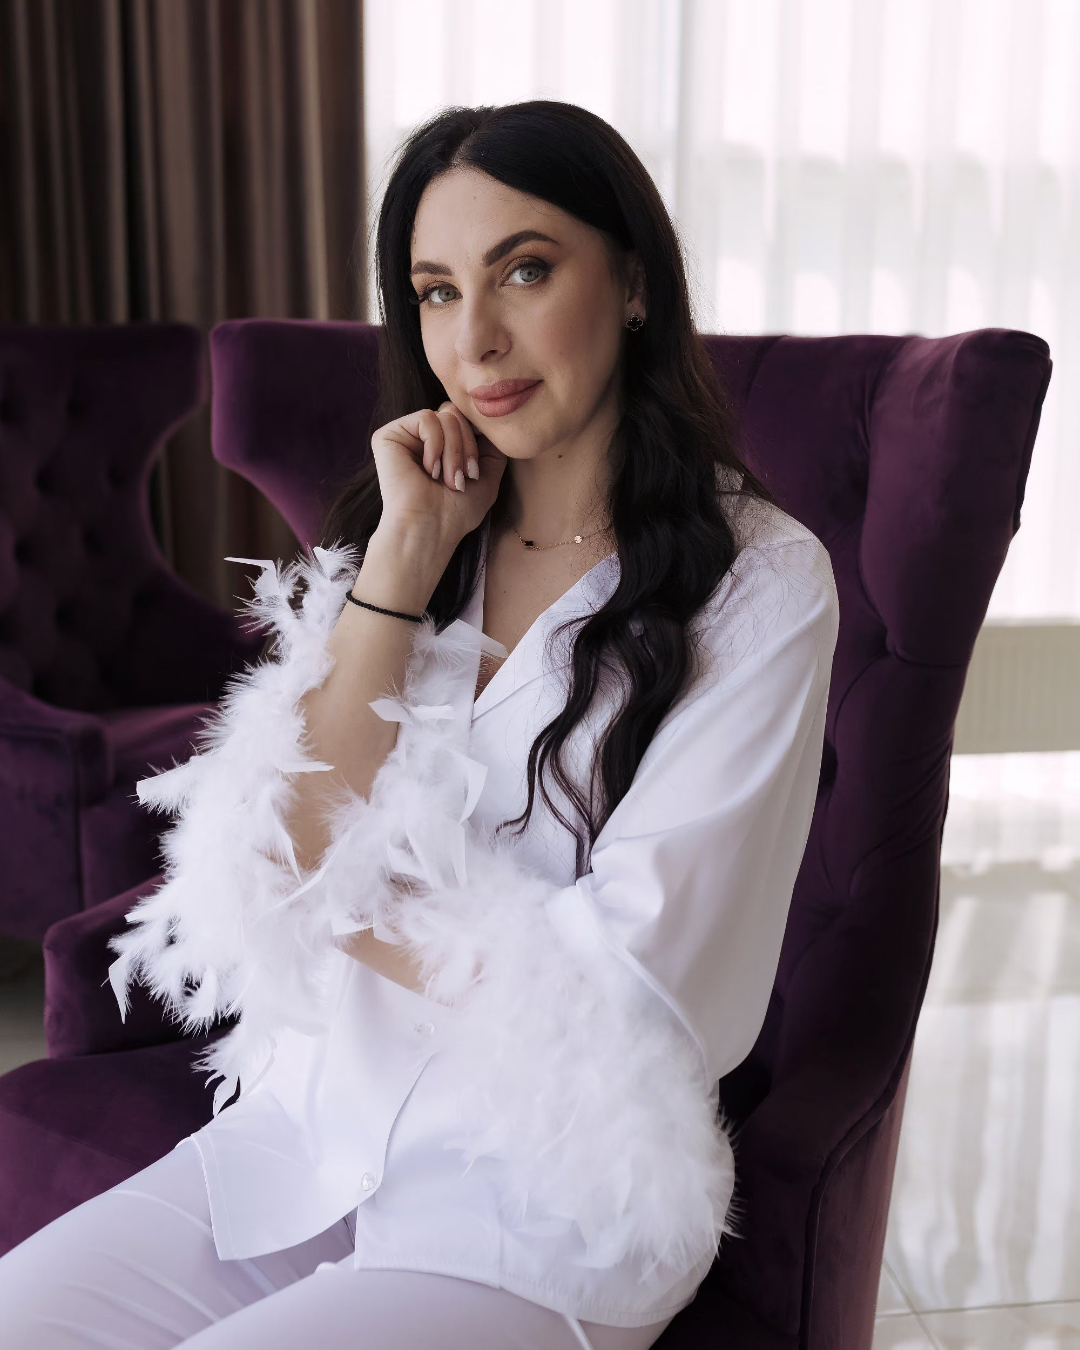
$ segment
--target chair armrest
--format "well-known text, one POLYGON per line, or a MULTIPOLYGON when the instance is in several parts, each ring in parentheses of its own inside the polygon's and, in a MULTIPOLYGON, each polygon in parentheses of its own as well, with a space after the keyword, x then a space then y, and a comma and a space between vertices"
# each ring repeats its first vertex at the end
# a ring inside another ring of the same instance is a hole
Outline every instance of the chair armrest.
POLYGON ((112 784, 114 773, 110 746, 102 722, 94 715, 48 705, 0 677, 0 773, 8 788, 8 801, 29 800, 39 804, 84 806, 100 799, 112 784))
POLYGON ((61 1057, 113 1052, 186 1039, 179 1027, 168 1020, 164 1009, 141 985, 131 987, 128 1016, 123 1022, 108 976, 108 966, 116 959, 107 941, 127 928, 125 916, 138 899, 155 889, 163 880, 159 874, 89 910, 59 920, 46 931, 43 944, 46 994, 44 1024, 48 1056, 61 1057))
POLYGON ((105 797, 114 777, 113 755, 103 724, 92 715, 49 706, 0 678, 0 933, 39 942, 49 924, 79 908, 82 891, 79 820, 82 811, 105 797))

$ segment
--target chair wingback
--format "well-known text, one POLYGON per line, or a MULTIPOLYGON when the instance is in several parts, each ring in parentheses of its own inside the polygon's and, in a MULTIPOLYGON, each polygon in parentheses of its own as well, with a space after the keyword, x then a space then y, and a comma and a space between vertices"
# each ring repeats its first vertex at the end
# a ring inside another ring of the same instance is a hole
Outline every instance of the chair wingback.
POLYGON ((226 321, 211 331, 213 452, 218 461, 250 480, 271 501, 303 544, 318 543, 324 514, 338 490, 370 454, 371 420, 377 393, 377 328, 349 322, 256 319, 226 321))
POLYGON ((154 539, 149 510, 149 477, 154 459, 171 431, 205 400, 208 387, 204 339, 199 329, 179 323, 73 326, 0 325, 0 679, 47 704, 85 711, 216 696, 204 672, 215 671, 217 685, 247 647, 232 616, 211 605, 169 571, 154 539))
POLYGON ((940 844, 946 809, 954 724, 972 650, 1011 538, 1018 528, 1030 458, 1051 368, 1047 343, 1032 334, 991 328, 940 338, 869 336, 822 338, 709 339, 714 360, 740 411, 746 459, 774 489, 782 505, 817 534, 829 548, 840 597, 841 622, 830 693, 818 803, 793 900, 771 1004, 752 1056, 721 1085, 725 1104, 742 1123, 737 1154, 743 1163, 747 1241, 730 1244, 714 1274, 726 1289, 787 1333, 827 1318, 843 1318, 855 1346, 872 1320, 895 1147, 881 1156, 889 1174, 863 1176, 865 1228, 853 1212, 842 1216, 846 1234, 819 1227, 834 1213, 828 1188, 856 1141, 878 1126, 902 1085, 929 971, 937 920, 940 844), (865 1267, 862 1306, 852 1293, 854 1282, 831 1292, 822 1269, 829 1249, 847 1248, 865 1267), (779 1254, 799 1278, 777 1282, 779 1254))
MULTIPOLYGON (((743 455, 788 511, 821 538, 831 554, 841 609, 817 806, 795 893, 766 1022, 751 1056, 720 1085, 725 1109, 735 1126, 743 1240, 727 1243, 697 1298, 661 1338, 665 1349, 712 1344, 706 1329, 757 1327, 761 1338, 723 1340, 729 1345, 869 1346, 906 1073, 933 948, 953 730, 971 652, 1020 514, 1032 448, 1051 369, 1047 343, 1023 331, 984 329, 937 339, 866 335, 821 338, 709 336, 707 346, 739 415, 743 455)), ((313 542, 333 490, 367 455, 376 380, 374 328, 344 323, 238 321, 213 332, 215 454, 264 490, 305 542, 313 542)))

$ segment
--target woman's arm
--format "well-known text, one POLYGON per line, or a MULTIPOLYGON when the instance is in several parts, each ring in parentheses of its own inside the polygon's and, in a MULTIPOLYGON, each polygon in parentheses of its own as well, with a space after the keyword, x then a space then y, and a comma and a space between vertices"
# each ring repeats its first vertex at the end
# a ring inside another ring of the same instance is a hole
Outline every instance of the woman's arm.
MULTIPOLYGON (((311 751, 319 761, 332 766, 331 772, 297 774, 295 794, 286 820, 301 868, 315 869, 330 841, 329 810, 344 788, 366 799, 378 770, 395 745, 398 724, 382 720, 368 704, 402 686, 415 632, 414 623, 346 603, 327 643, 335 664, 324 683, 306 693, 300 704, 311 751)), ((416 524, 381 523, 370 539, 352 594, 374 605, 408 613, 423 613, 449 560, 435 530, 416 524)), ((370 928, 348 936, 338 944, 343 951, 391 980, 419 993, 423 989, 415 964, 399 948, 376 939, 370 928)))
MULTIPOLYGON (((329 637, 328 647, 335 664, 323 684, 308 691, 300 701, 310 750, 318 760, 333 767, 329 773, 299 775, 287 820, 301 867, 314 869, 331 839, 325 810, 344 787, 366 798, 378 770, 395 744, 397 725, 382 720, 368 705, 402 684, 417 627, 411 622, 346 603, 329 637)), ((448 561, 430 532, 418 525, 380 525, 371 537, 351 593, 371 605, 418 615, 425 609, 448 561)))
POLYGON ((220 1018, 244 1014, 214 1067, 228 1078, 215 1092, 215 1114, 241 1077, 248 1092, 273 1060, 277 1031, 288 1026, 309 1033, 328 1025, 327 976, 342 938, 354 942, 351 953, 406 987, 415 988, 413 972, 400 953, 366 936, 381 900, 392 892, 379 839, 396 812, 371 803, 396 742, 396 730, 367 706, 395 683, 407 683, 411 655, 434 639, 434 620, 417 624, 347 604, 349 590, 370 604, 414 614, 425 608, 460 540, 482 523, 497 494, 505 460, 448 405, 422 410, 387 424, 371 437, 383 508, 362 560, 355 546, 339 539, 286 565, 252 558, 262 569, 247 607, 252 618, 275 632, 275 654, 232 677, 216 710, 206 721, 197 754, 136 784, 140 803, 174 817, 161 842, 165 879, 158 889, 140 900, 127 915, 129 929, 108 944, 117 955, 108 972, 123 1018, 131 981, 141 981, 187 1032, 202 1032, 220 1018), (371 836, 367 867, 352 870, 348 926, 331 926, 318 887, 341 841, 334 832, 345 815, 354 828, 362 817, 371 836), (465 489, 464 458, 479 455, 479 475, 465 489))

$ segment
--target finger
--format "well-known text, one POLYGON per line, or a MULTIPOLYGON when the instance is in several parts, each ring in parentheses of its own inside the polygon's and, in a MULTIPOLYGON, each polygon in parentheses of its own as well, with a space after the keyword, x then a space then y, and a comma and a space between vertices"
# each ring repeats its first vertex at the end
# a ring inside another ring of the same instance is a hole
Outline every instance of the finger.
POLYGON ((480 478, 479 463, 479 454, 475 429, 465 414, 454 404, 448 401, 441 406, 440 410, 451 410, 456 415, 462 438, 462 454, 466 478, 476 479, 480 478))
POLYGON ((419 456, 423 466, 428 473, 436 463, 442 451, 442 424, 432 409, 422 409, 394 421, 375 434, 372 439, 373 452, 379 439, 399 445, 415 456, 419 456))
POLYGON ((442 421, 432 409, 423 409, 410 416, 415 418, 417 435, 423 442, 422 464, 425 470, 434 478, 438 478, 440 463, 444 448, 444 429, 442 421))
POLYGON ((437 412, 443 429, 444 439, 442 472, 445 485, 464 492, 464 462, 461 424, 455 409, 450 405, 443 404, 437 412))
POLYGON ((466 417, 459 412, 459 419, 462 427, 463 445, 463 451, 465 459, 466 475, 474 480, 480 478, 479 461, 479 451, 475 429, 466 417))

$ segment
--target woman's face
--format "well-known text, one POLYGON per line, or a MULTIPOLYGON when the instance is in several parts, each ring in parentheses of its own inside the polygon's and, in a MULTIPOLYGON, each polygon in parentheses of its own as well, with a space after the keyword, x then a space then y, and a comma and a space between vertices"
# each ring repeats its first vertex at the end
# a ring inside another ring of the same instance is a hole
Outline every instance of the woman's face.
POLYGON ((644 314, 600 232, 549 203, 509 188, 476 169, 460 168, 444 174, 427 186, 417 210, 411 247, 412 283, 420 302, 421 332, 427 359, 455 406, 499 451, 511 458, 533 458, 596 429, 610 436, 617 422, 617 372, 626 319, 633 313, 644 314))

